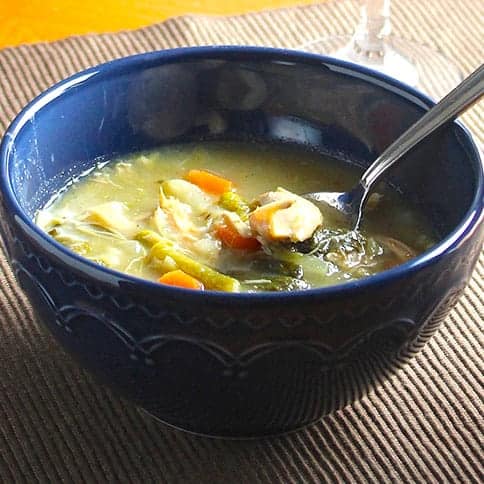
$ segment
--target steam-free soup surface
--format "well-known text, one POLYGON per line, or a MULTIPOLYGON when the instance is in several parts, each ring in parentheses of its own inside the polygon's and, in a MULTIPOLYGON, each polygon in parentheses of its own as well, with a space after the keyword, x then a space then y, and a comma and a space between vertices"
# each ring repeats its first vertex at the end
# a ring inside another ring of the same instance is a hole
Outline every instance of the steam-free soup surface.
POLYGON ((433 242, 431 231, 419 215, 388 189, 371 199, 360 233, 348 230, 334 212, 323 210, 321 215, 296 195, 319 190, 344 191, 353 185, 359 174, 353 167, 298 148, 257 144, 205 142, 167 147, 153 152, 138 154, 100 164, 88 174, 74 181, 37 215, 37 222, 45 231, 75 252, 107 267, 165 284, 203 290, 246 291, 299 290, 335 284, 367 276, 402 263, 430 246, 433 242))

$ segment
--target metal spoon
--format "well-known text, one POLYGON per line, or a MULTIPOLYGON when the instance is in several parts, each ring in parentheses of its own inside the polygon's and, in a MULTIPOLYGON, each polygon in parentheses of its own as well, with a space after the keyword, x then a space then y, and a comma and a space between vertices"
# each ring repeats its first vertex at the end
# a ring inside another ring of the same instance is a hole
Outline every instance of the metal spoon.
POLYGON ((422 140, 447 122, 455 118, 480 98, 484 93, 484 63, 439 102, 428 111, 414 124, 409 128, 380 155, 365 171, 356 185, 349 192, 320 192, 304 194, 303 196, 311 201, 325 204, 339 211, 350 223, 356 231, 361 221, 363 209, 374 185, 380 181, 385 172, 405 154, 422 140))

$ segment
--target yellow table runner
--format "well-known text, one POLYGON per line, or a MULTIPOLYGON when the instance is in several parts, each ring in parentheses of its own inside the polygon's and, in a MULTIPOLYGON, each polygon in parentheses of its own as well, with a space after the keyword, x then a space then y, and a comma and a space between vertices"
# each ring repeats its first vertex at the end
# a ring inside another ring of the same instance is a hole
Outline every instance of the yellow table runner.
POLYGON ((0 48, 42 41, 53 41, 77 34, 113 32, 125 29, 139 28, 177 16, 188 14, 221 15, 232 15, 272 8, 279 8, 305 4, 316 3, 315 0, 188 0, 82 0, 0 0, 0 48))

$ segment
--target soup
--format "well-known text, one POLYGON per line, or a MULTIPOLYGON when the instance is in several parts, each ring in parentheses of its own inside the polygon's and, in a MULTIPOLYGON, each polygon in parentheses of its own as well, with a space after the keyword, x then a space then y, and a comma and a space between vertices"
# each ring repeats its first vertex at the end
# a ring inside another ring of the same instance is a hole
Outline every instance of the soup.
POLYGON ((299 148, 259 144, 206 142, 165 147, 152 152, 136 154, 99 164, 87 174, 73 181, 37 214, 36 221, 47 233, 76 253, 109 268, 165 284, 197 290, 213 290, 234 292, 289 291, 332 285, 365 277, 405 262, 433 244, 433 235, 421 216, 403 203, 395 192, 385 188, 370 198, 360 231, 349 230, 334 211, 317 207, 298 195, 314 191, 344 191, 354 184, 359 174, 356 168, 299 148))

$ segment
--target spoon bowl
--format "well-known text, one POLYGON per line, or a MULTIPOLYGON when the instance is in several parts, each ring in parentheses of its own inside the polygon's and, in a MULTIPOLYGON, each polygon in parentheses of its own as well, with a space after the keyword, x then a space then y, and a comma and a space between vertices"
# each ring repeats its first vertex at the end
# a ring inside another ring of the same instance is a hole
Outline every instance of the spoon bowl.
POLYGON ((484 93, 484 63, 433 107, 391 144, 384 151, 365 171, 356 185, 349 192, 318 192, 303 194, 305 198, 319 205, 325 205, 337 210, 354 230, 359 229, 364 207, 374 186, 381 180, 384 174, 410 150, 428 136, 448 122, 453 120, 481 98, 484 93))

